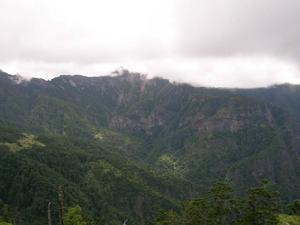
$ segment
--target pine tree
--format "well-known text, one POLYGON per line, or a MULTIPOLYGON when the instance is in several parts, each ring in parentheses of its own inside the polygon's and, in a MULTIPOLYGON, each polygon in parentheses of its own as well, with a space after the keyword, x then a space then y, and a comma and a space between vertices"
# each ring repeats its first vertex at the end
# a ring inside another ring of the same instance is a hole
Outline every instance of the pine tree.
POLYGON ((277 215, 279 211, 279 196, 278 192, 271 191, 267 189, 268 182, 264 181, 259 187, 251 188, 248 191, 248 196, 245 202, 244 217, 244 224, 255 225, 275 225, 278 223, 277 219, 277 215))
POLYGON ((81 207, 78 205, 74 206, 76 207, 72 207, 68 209, 66 214, 65 215, 64 219, 65 225, 87 225, 87 224, 83 217, 81 207))

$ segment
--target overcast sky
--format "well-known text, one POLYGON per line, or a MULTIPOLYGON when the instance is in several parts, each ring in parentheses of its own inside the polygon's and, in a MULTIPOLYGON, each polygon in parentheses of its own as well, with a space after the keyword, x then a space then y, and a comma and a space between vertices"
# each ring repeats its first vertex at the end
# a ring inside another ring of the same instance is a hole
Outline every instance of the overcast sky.
POLYGON ((295 0, 0 0, 0 69, 13 74, 17 73, 29 77, 42 77, 48 79, 61 74, 80 74, 90 76, 107 74, 121 66, 133 71, 145 73, 150 76, 161 76, 173 80, 191 83, 195 85, 225 87, 256 87, 286 82, 293 83, 300 83, 300 24, 300 0, 295 0))

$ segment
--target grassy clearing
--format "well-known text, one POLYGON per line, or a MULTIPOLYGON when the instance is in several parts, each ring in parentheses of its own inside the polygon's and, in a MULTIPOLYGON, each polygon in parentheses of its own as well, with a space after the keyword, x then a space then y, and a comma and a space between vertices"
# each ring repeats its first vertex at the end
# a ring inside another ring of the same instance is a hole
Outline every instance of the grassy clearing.
POLYGON ((42 148, 46 146, 42 143, 38 141, 36 136, 31 134, 23 133, 23 138, 19 139, 16 143, 7 143, 9 142, 4 143, 0 143, 0 145, 8 147, 9 150, 13 152, 15 152, 19 151, 23 149, 30 149, 33 147, 38 147, 42 148))
POLYGON ((283 215, 279 215, 278 218, 279 221, 278 225, 300 225, 300 216, 295 216, 287 215, 281 214, 283 215))

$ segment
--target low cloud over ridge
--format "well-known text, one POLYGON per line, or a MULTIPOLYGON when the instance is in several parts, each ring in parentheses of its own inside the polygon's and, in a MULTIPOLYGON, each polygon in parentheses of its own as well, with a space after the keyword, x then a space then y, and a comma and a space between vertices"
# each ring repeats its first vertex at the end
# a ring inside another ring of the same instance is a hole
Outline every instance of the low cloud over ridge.
POLYGON ((297 22, 300 18, 300 2, 296 0, 212 0, 172 0, 158 1, 130 0, 126 1, 118 0, 104 1, 84 0, 42 0, 1 0, 0 5, 0 28, 2 32, 0 39, 0 68, 12 73, 18 72, 30 76, 49 78, 59 74, 72 74, 97 75, 106 74, 119 66, 123 66, 131 70, 147 73, 151 76, 163 76, 173 80, 188 82, 197 85, 231 87, 254 87, 286 82, 295 83, 300 83, 299 65, 300 49, 298 42, 300 36, 297 27, 297 22))

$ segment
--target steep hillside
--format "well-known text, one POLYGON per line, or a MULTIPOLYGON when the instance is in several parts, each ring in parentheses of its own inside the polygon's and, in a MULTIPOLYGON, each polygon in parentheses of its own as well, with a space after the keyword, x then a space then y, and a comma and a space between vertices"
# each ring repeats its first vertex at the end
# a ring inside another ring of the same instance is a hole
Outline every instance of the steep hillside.
POLYGON ((78 204, 82 207, 88 218, 93 219, 96 223, 117 224, 127 220, 132 223, 137 222, 143 224, 156 216, 161 209, 176 208, 180 198, 188 198, 192 193, 193 187, 188 183, 171 176, 165 175, 149 169, 130 160, 124 156, 120 157, 112 145, 103 147, 100 143, 56 136, 51 137, 42 135, 36 136, 17 129, 1 127, 0 142, 0 200, 13 208, 17 224, 37 224, 46 223, 47 207, 48 202, 52 202, 54 220, 58 221, 57 193, 59 186, 64 186, 66 207, 70 207, 78 204))

